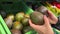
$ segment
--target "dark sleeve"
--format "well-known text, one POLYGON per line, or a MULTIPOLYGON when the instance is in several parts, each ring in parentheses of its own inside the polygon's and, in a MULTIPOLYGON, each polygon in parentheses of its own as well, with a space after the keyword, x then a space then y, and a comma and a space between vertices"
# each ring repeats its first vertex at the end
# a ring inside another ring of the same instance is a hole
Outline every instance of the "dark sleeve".
POLYGON ((54 25, 53 23, 52 26, 53 27, 59 30, 60 30, 60 17, 59 15, 57 24, 54 25))

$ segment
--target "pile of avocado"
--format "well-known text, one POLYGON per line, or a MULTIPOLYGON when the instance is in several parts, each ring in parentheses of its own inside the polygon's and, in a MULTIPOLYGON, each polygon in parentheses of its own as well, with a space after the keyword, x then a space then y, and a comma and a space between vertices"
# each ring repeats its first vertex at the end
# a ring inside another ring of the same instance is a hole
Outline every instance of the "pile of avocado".
POLYGON ((10 30, 12 34, 17 34, 15 33, 20 34, 33 34, 33 33, 37 34, 35 30, 29 26, 29 22, 28 21, 30 17, 30 16, 26 14, 23 12, 19 12, 17 13, 14 15, 15 14, 10 14, 6 15, 6 18, 5 16, 4 20, 10 30))

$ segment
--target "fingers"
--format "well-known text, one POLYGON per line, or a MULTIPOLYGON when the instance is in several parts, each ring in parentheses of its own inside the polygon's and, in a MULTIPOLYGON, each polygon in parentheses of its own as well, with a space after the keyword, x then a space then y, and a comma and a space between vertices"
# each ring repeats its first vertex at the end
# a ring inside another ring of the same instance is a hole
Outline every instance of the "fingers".
MULTIPOLYGON (((45 22, 44 26, 45 25, 49 25, 49 21, 46 15, 44 15, 44 24, 45 22)), ((29 20, 29 22, 30 26, 35 28, 36 26, 39 27, 41 25, 37 25, 33 24, 31 20, 29 20)), ((42 26, 43 26, 43 25, 42 25, 42 26)))
POLYGON ((44 15, 44 20, 45 24, 43 25, 49 25, 49 21, 46 15, 44 15))
POLYGON ((58 18, 50 11, 48 11, 49 15, 49 17, 53 20, 57 22, 58 20, 58 18))
POLYGON ((54 16, 52 12, 50 11, 48 11, 49 16, 54 16))
POLYGON ((56 24, 58 22, 55 20, 53 20, 48 17, 48 18, 50 22, 50 24, 56 24))
POLYGON ((36 25, 31 22, 31 20, 29 20, 29 23, 32 28, 36 28, 36 25))
POLYGON ((56 16, 50 11, 48 11, 48 13, 51 18, 55 18, 56 16))
POLYGON ((34 26, 34 25, 29 18, 29 22, 30 26, 34 26))
POLYGON ((58 20, 56 16, 50 11, 48 11, 49 15, 51 18, 51 19, 58 20))

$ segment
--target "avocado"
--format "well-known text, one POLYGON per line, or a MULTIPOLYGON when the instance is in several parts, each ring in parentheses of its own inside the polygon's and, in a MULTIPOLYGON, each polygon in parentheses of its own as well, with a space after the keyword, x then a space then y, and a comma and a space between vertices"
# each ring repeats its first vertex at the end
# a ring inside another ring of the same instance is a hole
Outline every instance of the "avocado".
POLYGON ((37 11, 47 16, 48 16, 48 10, 45 6, 41 6, 37 8, 36 11, 37 11))
POLYGON ((21 23, 25 26, 28 26, 29 25, 28 20, 29 22, 29 18, 24 17, 21 22, 23 22, 21 23))
POLYGON ((21 23, 22 22, 15 21, 13 24, 12 28, 15 29, 22 30, 23 26, 21 23))
POLYGON ((9 29, 10 28, 11 29, 13 23, 12 19, 8 18, 5 18, 5 22, 9 29))
POLYGON ((39 12, 35 11, 32 13, 31 12, 30 18, 32 22, 33 23, 37 25, 43 25, 44 23, 43 14, 39 12))
POLYGON ((11 33, 14 34, 22 34, 20 30, 15 29, 11 29, 11 33))
POLYGON ((22 31, 23 33, 24 34, 37 34, 37 33, 34 29, 29 26, 25 26, 27 27, 24 27, 22 31))
POLYGON ((11 14, 6 17, 12 20, 14 20, 14 16, 15 15, 11 14))
POLYGON ((22 33, 26 33, 30 31, 31 30, 33 29, 29 26, 25 26, 27 27, 24 27, 22 31, 24 32, 22 33))
POLYGON ((24 18, 24 12, 21 12, 17 13, 15 17, 16 21, 21 21, 22 18, 24 18))
POLYGON ((14 15, 12 14, 9 15, 8 14, 6 19, 5 17, 5 21, 8 27, 11 28, 13 23, 14 17, 14 15))

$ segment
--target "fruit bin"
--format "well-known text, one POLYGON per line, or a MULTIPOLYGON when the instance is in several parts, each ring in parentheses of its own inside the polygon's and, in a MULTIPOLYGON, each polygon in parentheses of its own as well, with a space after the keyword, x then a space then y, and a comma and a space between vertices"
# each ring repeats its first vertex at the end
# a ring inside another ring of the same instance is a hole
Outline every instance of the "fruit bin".
MULTIPOLYGON (((29 14, 33 11, 31 8, 27 7, 27 5, 24 4, 23 2, 1 2, 0 9, 2 11, 0 12, 1 15, 0 16, 1 31, 0 31, 2 34, 13 34, 9 31, 10 29, 8 27, 7 24, 4 21, 3 19, 6 18, 7 16, 6 16, 6 13, 8 16, 9 14, 14 14, 15 15, 17 13, 21 11, 22 12, 22 11, 25 11, 26 14, 29 14), (26 13, 26 11, 28 12, 26 13), (4 14, 3 16, 2 14, 4 14), (21 9, 24 8, 24 9, 21 9), (10 3, 12 3, 10 4, 10 3), (20 4, 22 4, 20 5, 20 4), (2 18, 2 17, 4 17, 2 18), (27 8, 26 7, 27 7, 27 8), (29 11, 30 10, 30 11, 29 11), (3 13, 2 13, 3 12, 3 13), (2 16, 1 16, 2 15, 2 16)), ((33 29, 33 30, 25 34, 30 34, 30 32, 34 31, 35 32, 33 29)), ((20 33, 19 34, 20 34, 20 33)))
POLYGON ((11 34, 10 30, 9 29, 3 19, 1 15, 0 16, 0 34, 11 34))
MULTIPOLYGON (((2 2, 0 3, 0 11, 2 12, 3 11, 3 12, 6 12, 6 14, 10 15, 9 14, 14 14, 15 17, 16 13, 18 13, 18 12, 24 12, 25 14, 27 14, 27 15, 33 12, 34 10, 29 7, 24 2, 21 2, 21 1, 20 2, 15 1, 15 2, 12 2, 10 1, 10 2, 2 2)), ((1 24, 1 34, 3 30, 4 34, 7 34, 8 33, 8 34, 13 34, 9 31, 10 29, 8 29, 7 24, 4 24, 5 23, 4 20, 3 20, 4 18, 8 17, 4 14, 4 15, 0 16, 0 24, 1 24), (2 19, 3 16, 3 19, 2 19), (4 25, 3 24, 4 24, 4 25), (7 30, 6 29, 7 29, 7 30)), ((38 34, 34 30, 31 30, 31 31, 27 32, 24 33, 24 34, 38 34)), ((39 3, 37 3, 39 7, 40 5, 43 5, 43 4, 39 4, 39 3)), ((52 29, 54 30, 55 32, 57 32, 55 28, 52 29)), ((58 34, 58 33, 55 33, 58 34)), ((35 4, 35 3, 34 3, 35 4)), ((45 6, 46 6, 46 5, 45 6)), ((17 22, 18 23, 18 22, 17 22)), ((28 27, 29 28, 29 27, 28 27)), ((15 30, 14 31, 15 31, 15 30)))

